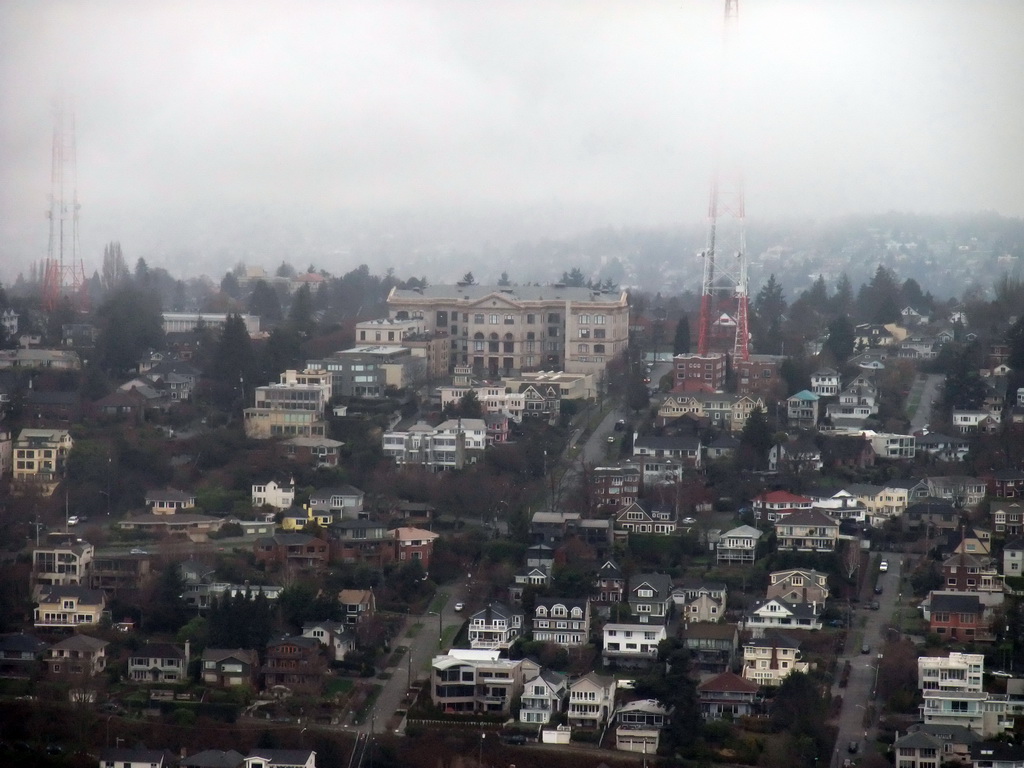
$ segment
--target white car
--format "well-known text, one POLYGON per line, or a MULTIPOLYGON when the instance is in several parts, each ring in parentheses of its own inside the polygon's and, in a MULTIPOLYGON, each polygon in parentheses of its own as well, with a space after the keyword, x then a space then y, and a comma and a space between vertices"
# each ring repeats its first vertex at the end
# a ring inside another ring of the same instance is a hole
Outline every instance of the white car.
POLYGON ((697 522, 695 518, 689 517, 687 517, 682 519, 682 524, 687 525, 693 525, 697 522))
POLYGON ((454 607, 455 612, 462 612, 464 609, 464 603, 460 602, 457 602, 454 607))
POLYGON ((888 563, 886 560, 882 560, 879 565, 879 571, 883 573, 887 572, 888 570, 888 563))
POLYGON ((67 526, 74 526, 80 523, 80 518, 77 516, 71 515, 73 516, 68 517, 67 522, 67 526))

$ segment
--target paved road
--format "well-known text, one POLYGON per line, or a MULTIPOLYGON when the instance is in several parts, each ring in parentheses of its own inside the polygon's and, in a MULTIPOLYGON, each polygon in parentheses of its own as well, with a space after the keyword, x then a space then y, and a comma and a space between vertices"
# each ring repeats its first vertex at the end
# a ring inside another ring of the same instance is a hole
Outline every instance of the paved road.
POLYGON ((407 618, 393 644, 397 647, 405 644, 409 649, 384 685, 376 701, 373 717, 351 729, 366 734, 372 727, 374 733, 382 733, 388 730, 389 722, 395 711, 403 707, 403 702, 410 683, 422 674, 428 672, 433 657, 439 653, 439 640, 445 629, 463 623, 465 614, 455 611, 455 604, 464 600, 469 580, 465 578, 441 588, 439 592, 447 595, 447 600, 441 612, 440 623, 436 615, 424 614, 407 618), (422 624, 414 638, 408 638, 407 634, 414 624, 422 624))
POLYGON ((943 376, 939 374, 923 374, 918 376, 913 385, 908 399, 912 401, 919 392, 920 394, 917 400, 918 405, 911 417, 911 431, 919 431, 930 422, 933 401, 938 400, 943 382, 943 376))
MULTIPOLYGON (((845 651, 838 661, 837 680, 846 660, 851 661, 851 672, 847 687, 840 688, 837 682, 833 687, 833 695, 843 695, 843 704, 838 720, 839 728, 831 768, 837 768, 848 755, 848 744, 854 740, 858 745, 858 755, 873 747, 873 728, 864 726, 865 713, 870 703, 874 701, 874 692, 877 681, 877 666, 880 660, 879 653, 883 644, 882 630, 890 622, 900 598, 901 554, 884 552, 872 554, 869 568, 874 567, 875 554, 889 563, 888 573, 878 575, 878 584, 883 587, 883 594, 873 597, 879 601, 879 610, 870 610, 864 600, 854 612, 852 631, 848 635, 845 651), (870 648, 870 653, 862 654, 862 646, 865 642, 870 648)), ((872 572, 867 580, 871 584, 872 572)), ((874 721, 878 721, 876 711, 874 721)))

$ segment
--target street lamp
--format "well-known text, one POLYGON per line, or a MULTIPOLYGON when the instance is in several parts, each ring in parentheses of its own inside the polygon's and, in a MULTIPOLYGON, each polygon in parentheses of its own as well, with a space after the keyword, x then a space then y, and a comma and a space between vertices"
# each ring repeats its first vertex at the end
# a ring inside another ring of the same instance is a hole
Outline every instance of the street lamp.
POLYGON ((479 745, 478 760, 478 767, 482 768, 482 752, 484 744, 484 741, 486 737, 486 733, 481 733, 481 737, 479 745))

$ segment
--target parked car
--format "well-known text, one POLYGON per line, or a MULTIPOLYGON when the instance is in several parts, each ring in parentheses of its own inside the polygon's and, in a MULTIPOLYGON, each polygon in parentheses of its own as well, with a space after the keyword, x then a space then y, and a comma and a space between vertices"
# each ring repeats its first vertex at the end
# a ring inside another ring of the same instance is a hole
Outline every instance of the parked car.
POLYGON ((887 560, 882 560, 879 565, 879 571, 883 573, 887 572, 889 566, 887 560))
POLYGON ((614 428, 617 431, 623 431, 626 426, 626 422, 624 419, 620 419, 615 423, 614 428))
POLYGON ((682 524, 687 525, 693 525, 697 522, 695 518, 689 517, 687 517, 682 519, 682 524))
POLYGON ((133 548, 130 550, 130 554, 135 555, 145 555, 149 554, 147 550, 140 548, 133 548))
POLYGON ((613 443, 617 440, 616 439, 614 435, 609 435, 607 438, 607 442, 609 443, 613 443))
POLYGON ((74 526, 80 523, 80 519, 78 516, 73 515, 67 518, 67 526, 74 526))
POLYGON ((465 609, 463 608, 465 607, 463 602, 457 602, 454 607, 455 612, 461 612, 465 609))
POLYGON ((867 643, 863 643, 861 649, 861 653, 864 654, 869 654, 870 652, 870 645, 867 643))
POLYGON ((856 740, 851 740, 848 745, 848 752, 851 754, 856 754, 859 750, 859 744, 856 740))
POLYGON ((880 608, 880 604, 877 600, 870 602, 870 606, 871 610, 879 610, 880 608))
POLYGON ((883 593, 883 587, 880 585, 876 585, 874 588, 874 594, 879 595, 883 593))

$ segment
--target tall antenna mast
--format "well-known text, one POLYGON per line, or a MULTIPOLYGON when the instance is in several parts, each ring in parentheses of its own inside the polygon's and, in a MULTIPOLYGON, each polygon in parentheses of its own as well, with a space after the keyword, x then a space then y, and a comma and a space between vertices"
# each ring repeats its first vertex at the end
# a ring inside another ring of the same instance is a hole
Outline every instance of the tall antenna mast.
POLYGON ((736 359, 749 360, 748 288, 745 227, 745 201, 742 175, 739 170, 735 134, 741 121, 736 105, 734 82, 735 61, 731 50, 738 26, 739 0, 724 0, 724 36, 719 117, 719 123, 716 134, 717 148, 709 196, 707 234, 703 268, 698 343, 698 351, 702 356, 712 352, 730 352, 736 359))
POLYGON ((51 189, 47 214, 49 221, 49 236, 47 257, 43 275, 42 296, 43 310, 55 311, 64 295, 69 294, 76 309, 84 312, 88 307, 88 296, 83 263, 79 256, 79 237, 78 233, 79 207, 77 195, 77 165, 74 114, 66 116, 62 96, 55 105, 51 160, 51 189))

